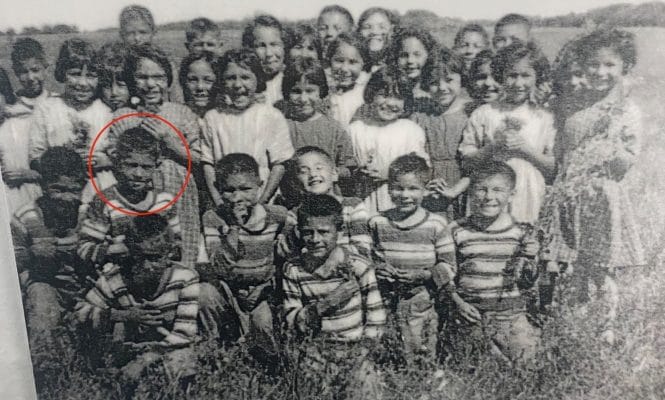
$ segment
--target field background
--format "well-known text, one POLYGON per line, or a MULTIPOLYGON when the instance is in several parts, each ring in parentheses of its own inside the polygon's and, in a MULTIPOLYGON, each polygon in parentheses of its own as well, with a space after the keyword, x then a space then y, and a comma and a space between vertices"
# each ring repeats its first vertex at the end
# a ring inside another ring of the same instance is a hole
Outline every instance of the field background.
MULTIPOLYGON (((635 206, 640 217, 641 231, 651 261, 648 267, 624 272, 619 275, 622 300, 621 313, 616 330, 618 343, 610 349, 596 341, 602 309, 591 307, 587 314, 578 315, 565 312, 544 328, 544 336, 550 349, 542 363, 545 369, 537 374, 526 371, 504 371, 489 360, 482 361, 471 374, 457 371, 445 372, 437 391, 432 391, 427 383, 432 371, 425 370, 389 372, 384 375, 390 386, 386 398, 392 399, 622 399, 664 399, 665 394, 665 281, 662 256, 665 218, 665 169, 662 165, 665 154, 665 109, 663 105, 665 98, 665 28, 635 28, 638 47, 638 63, 630 77, 632 95, 644 113, 643 152, 625 182, 634 194, 635 206)), ((270 377, 249 367, 243 360, 242 351, 228 352, 204 351, 200 352, 207 364, 186 398, 217 398, 270 399, 291 398, 292 376, 270 377)), ((98 399, 120 398, 120 391, 81 370, 76 358, 63 353, 37 373, 42 399, 98 399)), ((536 28, 534 37, 552 61, 562 44, 582 31, 570 28, 536 28)), ((116 32, 94 32, 74 35, 35 35, 45 47, 49 60, 54 64, 59 46, 66 37, 82 37, 98 45, 117 38, 116 32)), ((185 55, 184 31, 164 31, 157 34, 155 42, 171 53, 174 63, 185 55)), ((145 382, 144 388, 149 395, 139 398, 171 398, 181 394, 178 389, 158 380, 145 382)), ((4 35, 0 40, 0 65, 10 70, 8 38, 4 35)), ((224 31, 225 49, 240 45, 240 31, 224 31)), ((441 43, 450 46, 455 32, 442 30, 436 33, 441 43)), ((48 86, 51 90, 60 90, 51 77, 48 86)))

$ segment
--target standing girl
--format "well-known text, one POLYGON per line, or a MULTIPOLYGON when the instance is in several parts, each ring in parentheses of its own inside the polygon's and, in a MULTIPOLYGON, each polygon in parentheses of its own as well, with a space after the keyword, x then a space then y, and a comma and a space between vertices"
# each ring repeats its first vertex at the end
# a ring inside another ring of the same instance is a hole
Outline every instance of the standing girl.
POLYGON ((438 45, 430 33, 424 30, 410 27, 397 29, 390 54, 392 59, 390 64, 397 66, 399 72, 400 78, 408 87, 412 88, 413 96, 415 98, 429 97, 427 88, 423 88, 421 83, 424 77, 431 75, 434 65, 434 58, 438 45))
POLYGON ((511 215, 519 222, 536 223, 545 193, 545 179, 551 176, 555 169, 553 149, 556 132, 554 128, 552 114, 533 104, 534 92, 537 86, 547 79, 549 71, 548 61, 536 47, 514 44, 501 50, 492 61, 493 74, 503 86, 504 94, 497 103, 491 103, 481 106, 472 113, 462 135, 463 137, 459 149, 463 162, 469 166, 476 162, 481 162, 488 157, 504 161, 514 169, 517 177, 511 208, 511 215))
POLYGON ((391 40, 394 32, 399 26, 399 21, 398 17, 387 9, 377 7, 373 7, 364 11, 359 18, 357 30, 363 39, 366 48, 368 49, 370 57, 368 61, 369 71, 374 72, 384 67, 386 63, 386 58, 391 47, 391 40))
POLYGON ((287 123, 281 112, 271 105, 257 101, 257 92, 263 91, 265 87, 260 61, 251 50, 228 50, 221 59, 218 74, 222 99, 218 108, 208 111, 205 115, 205 126, 202 147, 202 160, 204 173, 208 188, 216 204, 221 204, 221 196, 215 186, 215 175, 214 166, 225 154, 236 153, 245 153, 253 157, 259 163, 259 173, 263 186, 259 199, 260 203, 267 203, 274 195, 285 172, 284 163, 292 157, 294 152, 287 123))
POLYGON ((395 75, 390 75, 385 70, 374 73, 365 90, 365 102, 370 105, 368 117, 351 123, 349 130, 354 150, 358 163, 358 174, 355 178, 356 186, 355 196, 364 199, 367 207, 371 213, 378 213, 394 207, 389 195, 387 182, 389 165, 396 158, 402 155, 413 153, 429 160, 426 148, 426 140, 424 131, 415 123, 405 118, 405 101, 409 95, 408 90, 395 75))

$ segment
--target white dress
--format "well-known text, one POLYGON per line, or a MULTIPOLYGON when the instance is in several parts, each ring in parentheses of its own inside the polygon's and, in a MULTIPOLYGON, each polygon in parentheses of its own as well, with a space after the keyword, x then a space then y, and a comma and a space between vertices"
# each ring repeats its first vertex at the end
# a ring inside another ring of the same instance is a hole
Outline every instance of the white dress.
MULTIPOLYGON (((476 153, 483 147, 494 142, 496 134, 506 129, 507 119, 515 121, 520 126, 519 132, 525 141, 540 154, 552 154, 556 134, 552 114, 542 109, 535 108, 525 103, 511 110, 504 110, 493 104, 486 104, 478 108, 472 113, 462 134, 462 141, 459 148, 459 152, 463 158, 476 153)), ((511 205, 511 213, 517 222, 536 223, 539 213, 545 194, 546 185, 543 175, 534 165, 524 159, 506 156, 500 158, 513 168, 517 178, 514 196, 511 205)))
POLYGON ((370 76, 368 73, 362 72, 358 78, 355 87, 345 92, 335 92, 333 89, 328 97, 329 109, 329 116, 339 122, 344 128, 348 128, 356 113, 364 103, 364 91, 370 76))
MULTIPOLYGON (((400 156, 412 153, 422 157, 429 162, 429 156, 426 150, 426 137, 422 128, 412 121, 405 119, 399 119, 394 122, 384 126, 370 125, 360 119, 350 124, 349 129, 355 155, 360 165, 366 165, 371 168, 377 169, 384 180, 388 180, 388 169, 391 162, 400 156)), ((367 207, 372 215, 394 207, 389 195, 387 183, 383 183, 366 196, 362 196, 367 207)))
POLYGON ((265 96, 265 100, 266 104, 272 106, 277 102, 283 99, 282 89, 282 85, 283 77, 284 75, 282 71, 277 74, 273 78, 266 82, 266 90, 263 92, 265 96))

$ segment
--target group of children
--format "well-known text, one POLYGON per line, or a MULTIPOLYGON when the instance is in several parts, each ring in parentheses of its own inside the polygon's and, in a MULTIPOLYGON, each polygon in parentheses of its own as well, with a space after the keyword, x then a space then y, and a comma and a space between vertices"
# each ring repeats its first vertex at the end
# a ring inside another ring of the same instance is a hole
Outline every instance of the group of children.
MULTIPOLYGON (((449 50, 424 29, 400 26, 398 17, 386 9, 370 8, 355 22, 349 11, 337 5, 323 8, 314 26, 285 27, 272 16, 257 16, 242 33, 242 48, 222 52, 221 30, 205 17, 192 21, 186 33, 187 55, 177 71, 166 54, 152 43, 156 29, 151 13, 141 6, 129 6, 120 15, 120 42, 96 49, 80 38, 64 42, 55 65, 55 78, 65 86, 61 96, 44 90, 47 61, 40 43, 25 37, 15 41, 11 62, 22 88, 15 96, 4 73, 0 75, 4 121, 0 128, 0 156, 3 176, 12 209, 14 242, 32 347, 52 345, 59 324, 74 323, 98 349, 111 350, 125 377, 135 382, 146 367, 161 361, 176 374, 187 375, 196 370, 191 345, 203 335, 229 343, 246 341, 257 359, 271 360, 288 341, 319 338, 337 350, 336 360, 360 357, 369 377, 368 352, 395 338, 399 362, 422 365, 455 356, 457 347, 481 337, 483 346, 509 363, 528 363, 539 350, 539 330, 527 317, 527 310, 542 309, 551 301, 552 277, 575 264, 580 299, 586 302, 590 283, 607 293, 610 315, 617 310, 613 268, 643 264, 643 256, 622 181, 639 149, 639 115, 621 81, 637 60, 633 35, 617 30, 600 30, 575 39, 562 50, 552 76, 550 65, 533 40, 529 19, 512 13, 497 22, 492 40, 481 25, 462 26, 449 50), (137 111, 151 112, 171 122, 183 134, 188 150, 167 125, 151 117, 124 118, 91 150, 93 136, 113 118, 137 111), (89 157, 95 182, 98 195, 86 180, 89 157), (528 295, 540 285, 541 297, 528 295)), ((609 322, 605 338, 613 340, 609 322)))

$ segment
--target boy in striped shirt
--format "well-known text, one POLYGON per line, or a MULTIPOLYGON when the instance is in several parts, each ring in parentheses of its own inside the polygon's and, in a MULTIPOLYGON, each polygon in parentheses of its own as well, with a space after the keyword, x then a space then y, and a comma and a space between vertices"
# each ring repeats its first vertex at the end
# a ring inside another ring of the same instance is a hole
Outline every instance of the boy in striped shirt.
POLYGON ((337 243, 338 232, 342 225, 342 206, 334 197, 323 194, 306 196, 298 210, 298 232, 304 248, 300 255, 286 262, 283 275, 284 309, 289 330, 297 337, 318 338, 326 342, 327 353, 322 353, 320 343, 314 342, 303 351, 303 362, 307 364, 307 371, 319 369, 327 363, 328 372, 326 382, 321 382, 323 394, 332 387, 327 381, 335 379, 333 371, 340 372, 340 363, 365 372, 363 386, 375 385, 372 367, 366 356, 368 350, 376 347, 376 341, 381 336, 386 317, 373 269, 369 261, 337 243))
POLYGON ((252 344, 264 354, 276 350, 274 322, 279 302, 276 285, 275 246, 278 236, 295 224, 284 207, 257 203, 262 185, 257 162, 250 155, 239 153, 225 155, 215 166, 216 185, 223 201, 217 209, 209 210, 203 215, 204 236, 209 265, 199 264, 199 271, 204 282, 201 300, 202 306, 211 312, 203 320, 212 332, 217 330, 223 339, 232 340, 248 335, 252 344))
POLYGON ((295 174, 305 194, 326 194, 331 196, 341 203, 343 219, 342 227, 338 233, 338 245, 351 246, 354 252, 365 256, 369 256, 371 241, 367 227, 369 212, 361 199, 353 197, 344 197, 336 193, 335 185, 338 180, 338 173, 333 159, 326 151, 314 146, 305 146, 296 151, 294 158, 295 174))
POLYGON ((77 306, 75 312, 76 320, 83 326, 111 337, 111 347, 106 347, 103 341, 96 344, 111 355, 115 365, 129 385, 136 383, 144 369, 160 360, 173 377, 191 375, 195 358, 190 347, 197 335, 197 323, 199 290, 198 275, 196 271, 172 260, 171 256, 177 251, 168 228, 168 221, 160 215, 154 214, 133 219, 125 240, 130 257, 118 263, 109 263, 104 266, 95 285, 77 306))
POLYGON ((452 345, 460 347, 469 346, 473 347, 486 346, 493 353, 510 362, 527 362, 535 356, 539 342, 539 330, 527 320, 526 299, 522 291, 532 286, 536 278, 535 257, 538 251, 538 244, 531 234, 532 230, 529 225, 516 223, 510 214, 509 207, 515 185, 515 174, 511 167, 502 162, 489 160, 479 164, 471 177, 470 196, 472 211, 469 217, 454 222, 450 227, 456 250, 458 270, 437 270, 436 278, 438 286, 443 287, 456 307, 460 323, 451 325, 453 336, 452 345), (467 343, 474 338, 482 338, 480 343, 467 343))
MULTIPOLYGON (((157 173, 157 163, 160 152, 160 145, 149 132, 139 126, 125 130, 118 138, 113 161, 116 184, 101 192, 108 202, 103 201, 100 197, 95 197, 91 203, 82 222, 79 234, 80 238, 78 253, 81 259, 99 268, 105 264, 128 256, 128 249, 123 241, 135 218, 143 213, 159 210, 172 201, 173 197, 167 193, 157 193, 153 191, 153 180, 157 173)), ((175 208, 171 207, 160 213, 168 220, 168 227, 176 244, 176 248, 180 249, 180 224, 175 208)))
POLYGON ((389 168, 389 194, 396 207, 369 219, 369 227, 373 242, 372 255, 376 264, 376 272, 382 296, 387 305, 397 335, 403 345, 402 352, 408 364, 421 357, 431 360, 435 357, 438 334, 438 318, 434 302, 436 292, 432 273, 434 269, 453 272, 455 260, 453 245, 445 217, 427 211, 420 205, 426 193, 426 185, 430 178, 430 170, 425 160, 418 156, 410 154, 399 157, 392 162, 389 168))

